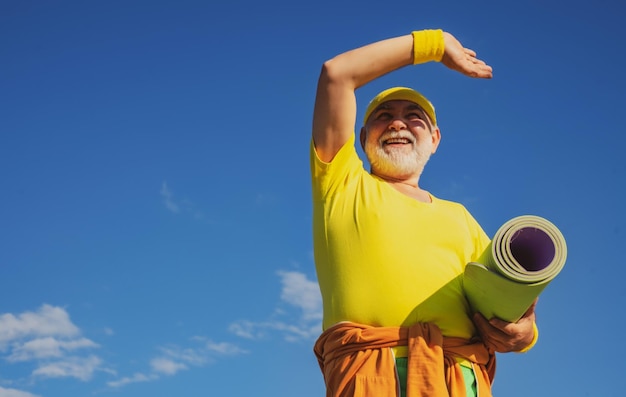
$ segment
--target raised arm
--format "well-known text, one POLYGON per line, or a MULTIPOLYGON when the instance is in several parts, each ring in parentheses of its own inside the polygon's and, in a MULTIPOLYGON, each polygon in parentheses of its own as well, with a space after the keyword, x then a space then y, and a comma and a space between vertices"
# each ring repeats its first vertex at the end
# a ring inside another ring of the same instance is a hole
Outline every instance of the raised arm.
POLYGON ((317 153, 322 161, 330 162, 354 131, 357 112, 355 90, 371 81, 388 73, 408 65, 427 62, 432 60, 439 61, 450 68, 472 77, 491 78, 491 68, 477 58, 474 52, 463 47, 451 34, 438 30, 436 31, 421 31, 406 35, 380 41, 343 53, 324 63, 319 77, 313 119, 313 139, 317 153))
POLYGON ((313 121, 313 139, 318 156, 324 161, 330 161, 349 138, 354 131, 357 111, 355 93, 356 89, 373 80, 387 73, 412 63, 413 39, 411 34, 389 39, 371 44, 343 53, 324 63, 318 82, 313 121))

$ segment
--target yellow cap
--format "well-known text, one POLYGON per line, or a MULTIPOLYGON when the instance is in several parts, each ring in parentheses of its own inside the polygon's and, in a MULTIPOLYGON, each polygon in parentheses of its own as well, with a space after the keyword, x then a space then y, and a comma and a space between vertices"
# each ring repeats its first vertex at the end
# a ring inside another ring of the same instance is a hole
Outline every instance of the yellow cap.
POLYGON ((435 110, 433 105, 428 99, 418 92, 410 88, 404 87, 394 87, 382 91, 371 100, 366 110, 364 118, 364 125, 373 111, 382 103, 392 100, 406 100, 414 103, 421 107, 425 111, 433 125, 437 125, 435 110))

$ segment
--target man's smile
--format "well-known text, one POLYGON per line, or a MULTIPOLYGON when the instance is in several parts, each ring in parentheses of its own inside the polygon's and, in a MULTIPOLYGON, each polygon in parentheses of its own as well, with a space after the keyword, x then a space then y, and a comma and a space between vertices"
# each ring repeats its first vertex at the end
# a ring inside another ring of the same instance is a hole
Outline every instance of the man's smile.
POLYGON ((391 138, 383 140, 383 144, 384 146, 393 145, 403 145, 410 144, 414 143, 410 140, 411 139, 398 137, 396 138, 391 138))

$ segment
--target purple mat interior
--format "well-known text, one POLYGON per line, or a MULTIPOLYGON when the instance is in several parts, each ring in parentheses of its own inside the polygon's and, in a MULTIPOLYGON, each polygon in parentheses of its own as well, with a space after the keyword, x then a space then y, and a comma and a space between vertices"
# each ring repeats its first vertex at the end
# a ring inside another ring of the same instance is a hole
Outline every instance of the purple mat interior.
POLYGON ((556 251, 554 244, 549 235, 542 230, 531 227, 525 227, 516 232, 511 239, 510 244, 511 253, 518 263, 528 271, 537 271, 545 269, 554 259, 556 251))

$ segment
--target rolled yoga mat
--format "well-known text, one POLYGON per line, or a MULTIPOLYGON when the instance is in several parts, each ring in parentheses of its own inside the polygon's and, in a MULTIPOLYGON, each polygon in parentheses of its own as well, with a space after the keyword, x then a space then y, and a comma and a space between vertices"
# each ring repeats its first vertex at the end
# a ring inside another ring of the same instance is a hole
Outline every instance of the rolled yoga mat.
POLYGON ((557 227, 546 219, 531 215, 523 215, 510 220, 499 228, 490 244, 477 261, 468 263, 463 276, 463 283, 466 296, 473 310, 480 312, 488 319, 495 317, 511 322, 518 321, 544 289, 559 273, 565 264, 567 251, 565 239, 557 227))

